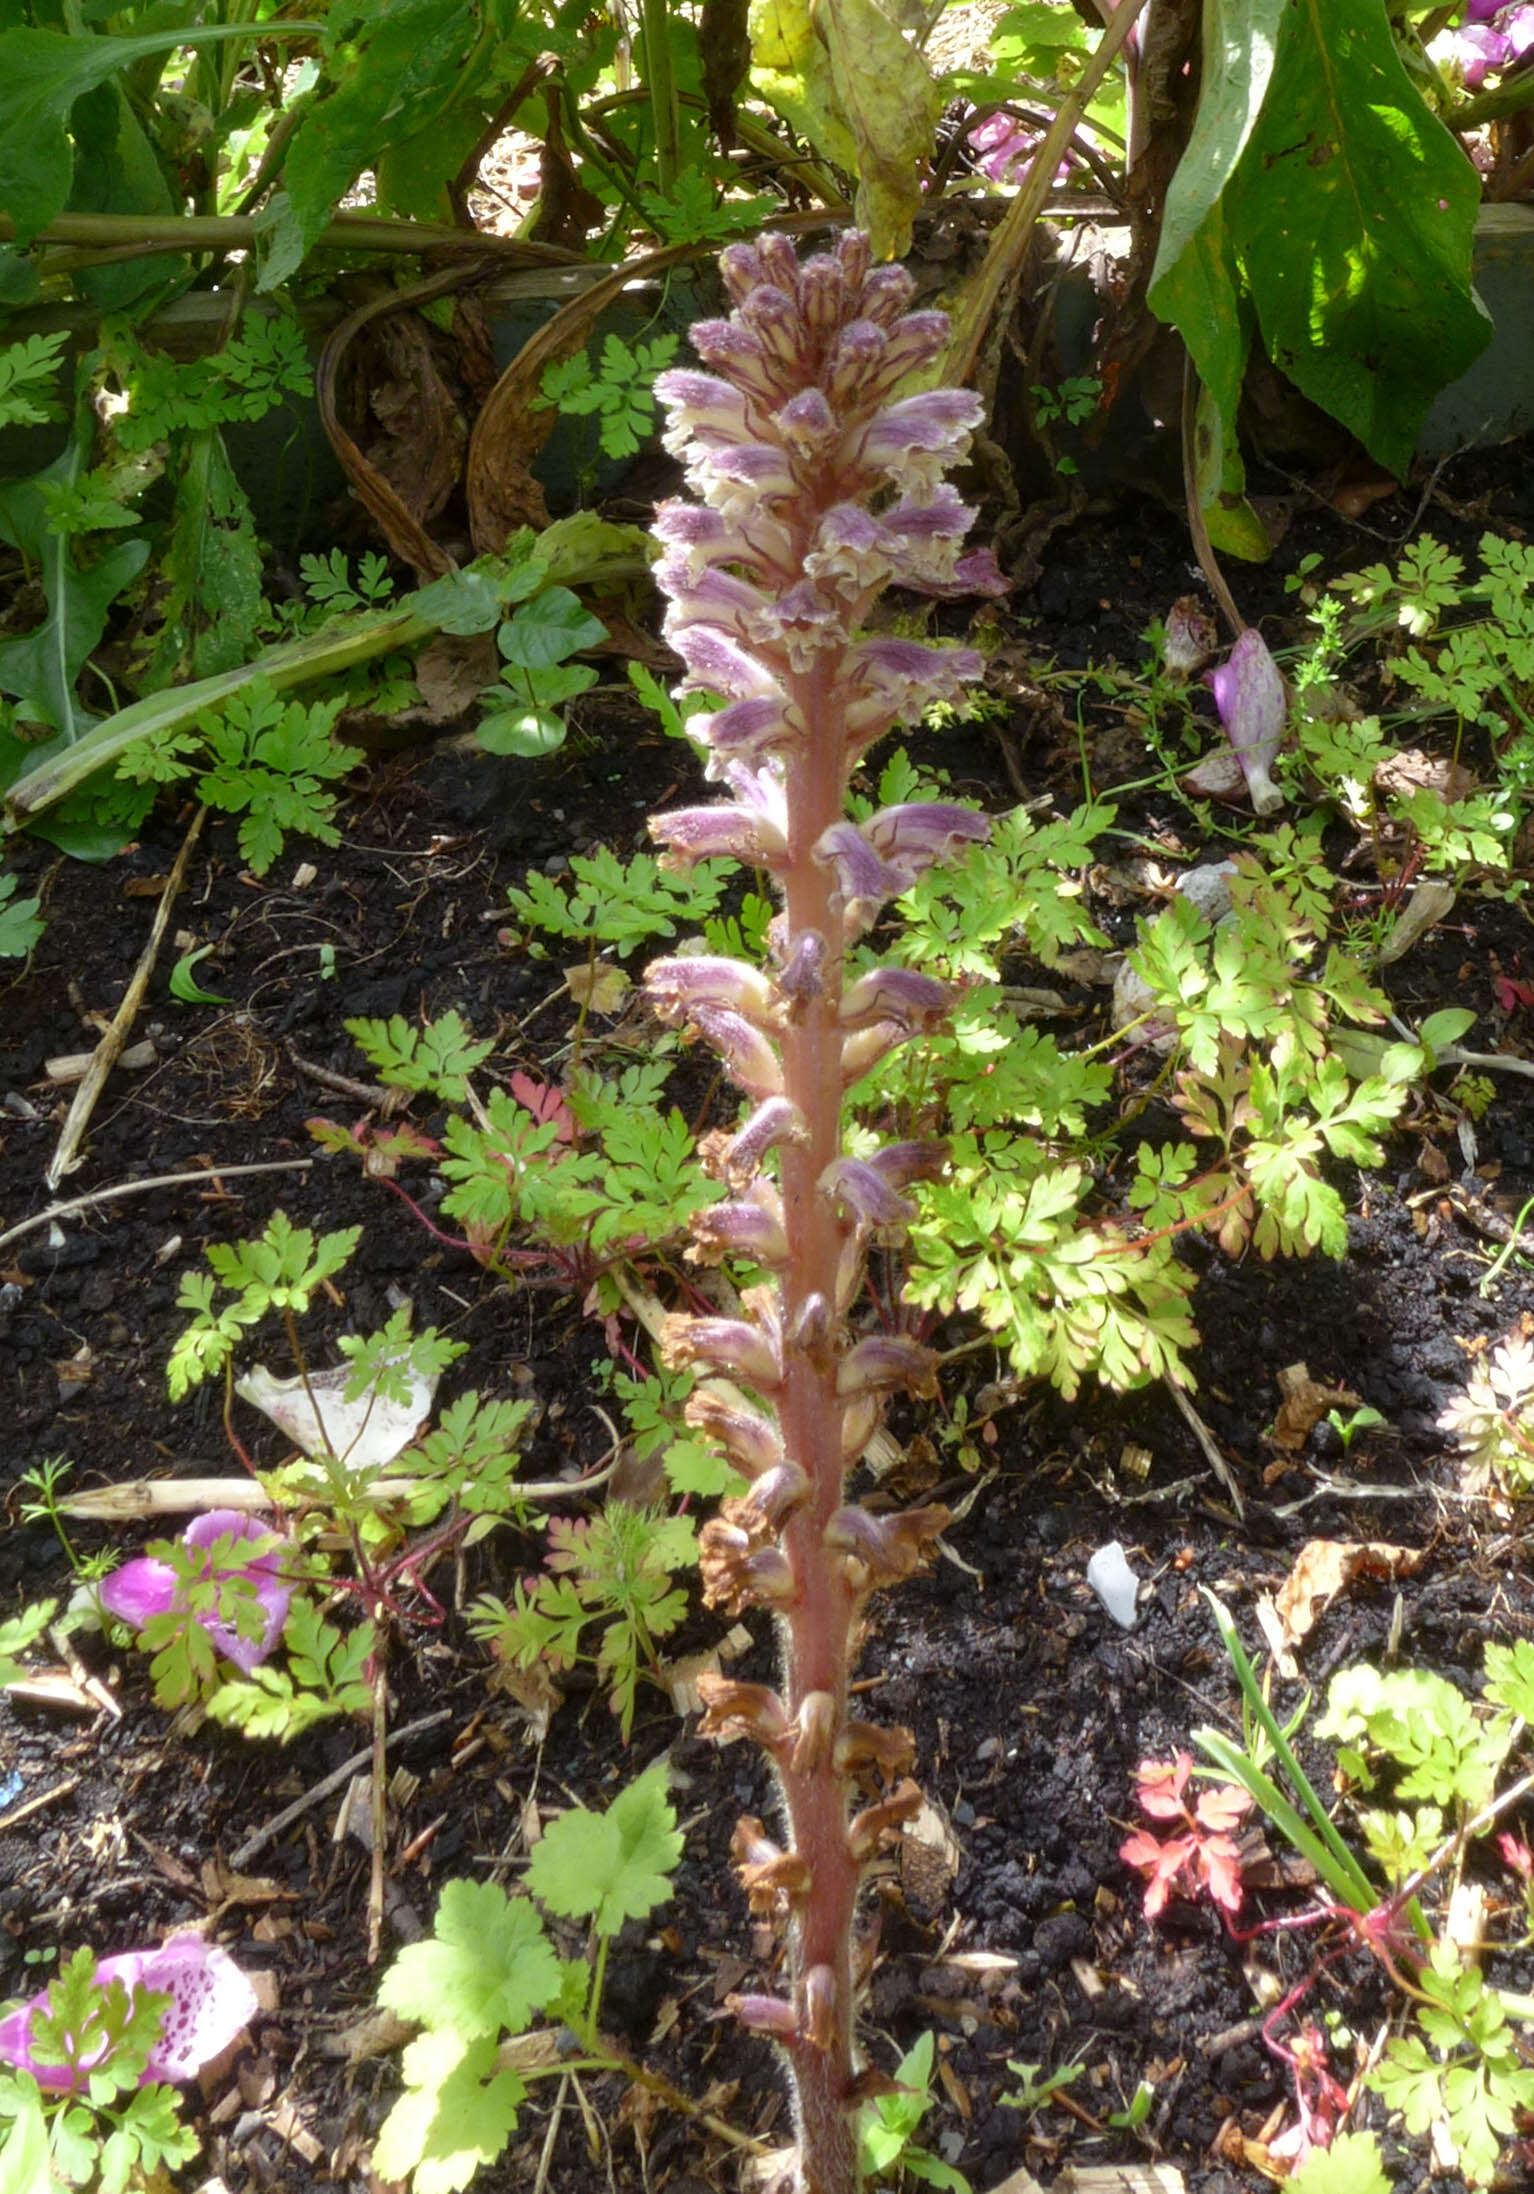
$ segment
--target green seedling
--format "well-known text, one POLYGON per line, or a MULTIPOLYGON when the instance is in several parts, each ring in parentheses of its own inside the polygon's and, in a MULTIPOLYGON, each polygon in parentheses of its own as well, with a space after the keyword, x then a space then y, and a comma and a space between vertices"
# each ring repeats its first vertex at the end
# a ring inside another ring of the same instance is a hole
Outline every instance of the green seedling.
POLYGON ((520 606, 498 627, 497 644, 504 663, 499 683, 480 696, 484 712, 475 731, 479 745, 495 754, 537 757, 554 752, 563 742, 567 731, 562 708, 597 682, 596 670, 567 659, 606 640, 606 627, 585 609, 570 589, 551 585, 520 606))
POLYGON ((1031 2118, 1044 2108, 1058 2095, 1080 2078, 1087 2068, 1082 2062, 1072 2063, 1045 2075, 1040 2064, 1008 2060, 1007 2069, 1020 2083, 1015 2091, 998 2096, 997 2102, 1004 2107, 1021 2111, 1031 2118))
POLYGON ((1363 1405, 1345 1415, 1338 1408, 1328 1411, 1326 1421, 1338 1435, 1345 1456, 1350 1454, 1354 1443, 1361 1434, 1384 1425, 1388 1422, 1383 1414, 1371 1406, 1363 1405))
POLYGON ((872 2184, 898 2187, 905 2178, 944 2190, 948 2194, 970 2194, 968 2181, 958 2169, 917 2144, 915 2136, 932 2104, 931 2081, 935 2045, 932 2033, 924 2033, 898 2064, 894 2076, 899 2092, 875 2097, 864 2106, 858 2129, 860 2162, 864 2178, 872 2184))

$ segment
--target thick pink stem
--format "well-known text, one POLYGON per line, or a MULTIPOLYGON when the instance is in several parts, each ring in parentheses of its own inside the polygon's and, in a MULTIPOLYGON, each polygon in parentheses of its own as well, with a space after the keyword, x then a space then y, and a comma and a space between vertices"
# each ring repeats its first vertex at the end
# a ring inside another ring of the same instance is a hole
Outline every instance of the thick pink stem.
MULTIPOLYGON (((781 1778, 793 1849, 807 1862, 811 1887, 789 1939, 793 1993, 801 2014, 801 2034, 791 2049, 801 2122, 801 2173, 805 2194, 846 2194, 857 2185, 857 2143, 849 2096, 853 2077, 851 1944, 861 1868, 849 1849, 847 1787, 834 1762, 834 1740, 845 1722, 853 1605, 841 1562, 827 1551, 823 1532, 843 1499, 842 1410, 836 1391, 836 1360, 829 1331, 823 1347, 789 1349, 779 1409, 786 1450, 810 1477, 811 1497, 782 1535, 799 1591, 784 1617, 785 1698, 791 1720, 814 1693, 832 1702, 831 1739, 803 1775, 784 1770, 781 1778), (828 2030, 810 2038, 804 2013, 807 1978, 816 1971, 832 1976, 828 2030)), ((785 1095, 798 1106, 808 1129, 808 1142, 784 1150, 781 1177, 790 1260, 781 1282, 785 1333, 813 1320, 816 1297, 832 1317, 842 1229, 818 1181, 842 1150, 839 915, 831 909, 832 878, 808 851, 843 811, 843 721, 827 660, 789 687, 811 730, 788 781, 791 867, 785 879, 788 951, 805 932, 818 932, 833 947, 824 971, 824 988, 782 1039, 785 1095)))

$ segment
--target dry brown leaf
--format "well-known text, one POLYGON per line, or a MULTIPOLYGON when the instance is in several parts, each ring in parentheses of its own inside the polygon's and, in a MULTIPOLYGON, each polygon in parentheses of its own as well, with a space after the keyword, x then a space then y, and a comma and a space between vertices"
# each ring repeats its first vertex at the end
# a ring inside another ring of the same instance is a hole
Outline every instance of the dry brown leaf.
POLYGON ((483 689, 496 681, 498 657, 493 634, 461 635, 439 634, 418 654, 415 676, 422 706, 402 712, 406 720, 440 724, 456 720, 475 706, 483 689))
POLYGON ((1314 1427, 1334 1406, 1358 1407, 1360 1398, 1348 1389, 1327 1386, 1312 1379, 1303 1362, 1288 1366, 1277 1374, 1281 1403, 1270 1437, 1273 1445, 1288 1453, 1299 1453, 1314 1427))
POLYGON ((1318 1539, 1307 1541, 1274 1601, 1287 1639, 1292 1645, 1307 1635, 1325 1608, 1359 1576, 1393 1581, 1412 1574, 1422 1565, 1423 1552, 1384 1542, 1349 1543, 1318 1539))
POLYGON ((1405 798, 1420 790, 1431 791, 1447 804, 1461 800, 1476 788, 1476 779, 1470 771, 1448 756, 1432 756, 1422 749, 1410 748, 1398 752, 1382 762, 1374 772, 1375 787, 1379 792, 1405 798))

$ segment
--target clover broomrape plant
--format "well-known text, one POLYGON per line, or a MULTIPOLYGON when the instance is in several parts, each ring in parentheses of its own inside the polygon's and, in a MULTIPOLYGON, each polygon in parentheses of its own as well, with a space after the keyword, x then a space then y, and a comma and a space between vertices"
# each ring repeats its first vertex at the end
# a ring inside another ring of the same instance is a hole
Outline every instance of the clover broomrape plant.
POLYGON ((904 1142, 855 1158, 844 1148, 844 1092, 894 1046, 945 1018, 950 993, 922 973, 879 967, 844 980, 844 952, 927 867, 987 827, 972 811, 942 802, 895 806, 856 824, 846 812, 848 781, 863 752, 895 725, 959 695, 983 668, 977 651, 858 635, 873 601, 890 582, 945 596, 1002 588, 991 554, 961 554, 973 513, 941 475, 964 454, 982 409, 973 393, 943 387, 892 401, 893 390, 942 351, 945 316, 905 312, 914 285, 897 266, 871 267, 868 241, 855 233, 801 265, 783 237, 727 248, 720 265, 735 311, 692 329, 693 347, 715 374, 673 369, 655 383, 696 501, 670 501, 657 512, 669 638, 687 667, 686 685, 723 695, 725 705, 689 724, 731 800, 651 820, 674 865, 728 855, 772 875, 784 904, 768 930, 769 971, 721 956, 663 958, 647 970, 649 993, 664 1018, 691 1023, 753 1105, 717 1160, 732 1195, 692 1219, 698 1242, 748 1259, 772 1278, 745 1291, 739 1316, 673 1316, 664 1354, 702 1375, 688 1412, 752 1482, 700 1534, 700 1566, 711 1605, 772 1609, 782 1645, 782 1688, 705 1679, 706 1733, 753 1738, 773 1762, 788 1830, 784 1849, 752 1818, 738 1824, 733 1852, 752 1908, 786 1921, 787 1994, 734 1997, 736 2015, 779 2045, 793 2080, 801 2194, 842 2194, 858 2185, 857 2104, 887 2082, 857 2065, 851 1948, 861 1870, 882 1835, 917 1810, 910 1734, 849 1717, 848 1664, 867 1595, 912 1574, 949 1517, 935 1505, 886 1516, 847 1502, 845 1482, 894 1390, 932 1391, 934 1354, 899 1332, 852 1336, 869 1234, 913 1215, 902 1189, 941 1170, 939 1146, 904 1142))

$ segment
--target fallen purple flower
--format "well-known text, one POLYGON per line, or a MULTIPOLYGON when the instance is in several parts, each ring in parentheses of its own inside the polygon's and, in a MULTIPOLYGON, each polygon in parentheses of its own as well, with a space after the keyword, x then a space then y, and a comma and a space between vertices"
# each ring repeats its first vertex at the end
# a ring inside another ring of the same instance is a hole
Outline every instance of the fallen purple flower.
POLYGON ((1279 749, 1287 719, 1287 698, 1282 678, 1261 634, 1249 626, 1238 638, 1225 665, 1205 675, 1213 691, 1221 723, 1240 765, 1253 806, 1259 817, 1273 814, 1285 805, 1283 795, 1272 781, 1270 771, 1279 749))
MULTIPOLYGON (((210 1612, 197 1618, 218 1651, 247 1675, 270 1655, 282 1634, 292 1593, 279 1568, 288 1546, 257 1519, 239 1511, 219 1509, 195 1517, 181 1537, 185 1549, 206 1554, 198 1575, 221 1584, 244 1579, 253 1589, 253 1597, 263 1616, 260 1637, 243 1636, 235 1625, 210 1612), (257 1542, 260 1551, 245 1557, 230 1542, 257 1542), (223 1542, 225 1557, 214 1561, 212 1552, 223 1542)), ((105 1580, 99 1592, 106 1611, 138 1630, 152 1618, 184 1609, 182 1581, 172 1564, 147 1556, 129 1562, 105 1580)))
MULTIPOLYGON (((186 1932, 171 1937, 161 1948, 106 1957, 97 1963, 95 1979, 102 1988, 118 1980, 131 1995, 141 1990, 170 1996, 162 2016, 160 2036, 149 2056, 139 2084, 186 2082, 230 2046, 259 2008, 249 1980, 222 1949, 186 1932)), ((32 2074, 44 2089, 70 2089, 79 2085, 92 2065, 71 2068, 38 2062, 30 2052, 30 2032, 34 2016, 47 2010, 49 1992, 44 1989, 0 2022, 0 2059, 32 2074)))

